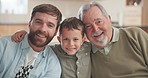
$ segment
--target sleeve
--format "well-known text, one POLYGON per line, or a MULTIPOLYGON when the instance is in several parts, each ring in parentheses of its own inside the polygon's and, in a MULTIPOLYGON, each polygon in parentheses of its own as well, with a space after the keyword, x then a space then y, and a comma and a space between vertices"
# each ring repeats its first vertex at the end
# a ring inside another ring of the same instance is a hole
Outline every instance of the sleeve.
POLYGON ((3 46, 3 41, 1 37, 0 40, 0 63, 3 55, 3 51, 4 47, 3 46))
POLYGON ((148 33, 147 33, 144 31, 140 29, 138 32, 139 33, 137 38, 139 39, 136 41, 139 41, 139 43, 141 50, 143 54, 144 59, 148 67, 148 33))
POLYGON ((136 50, 140 52, 141 52, 142 55, 146 65, 148 66, 148 33, 147 33, 143 30, 141 28, 135 27, 131 27, 133 28, 130 27, 128 28, 126 29, 128 30, 126 30, 128 34, 129 38, 131 38, 132 43, 133 41, 134 46, 136 46, 136 50))
POLYGON ((3 54, 4 54, 4 50, 6 45, 7 45, 7 41, 6 41, 5 37, 1 37, 0 40, 0 62, 1 62, 3 54))

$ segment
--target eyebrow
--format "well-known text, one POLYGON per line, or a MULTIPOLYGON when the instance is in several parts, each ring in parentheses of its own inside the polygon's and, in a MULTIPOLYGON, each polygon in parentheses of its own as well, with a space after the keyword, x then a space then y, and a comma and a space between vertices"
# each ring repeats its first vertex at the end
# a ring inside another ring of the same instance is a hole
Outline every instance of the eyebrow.
POLYGON ((42 21, 42 20, 37 18, 37 19, 34 20, 36 21, 42 21))
POLYGON ((94 21, 99 20, 103 20, 101 18, 98 18, 94 19, 94 21))
MULTIPOLYGON (((39 18, 35 19, 35 21, 39 21, 44 22, 40 19, 39 18)), ((51 24, 55 26, 56 25, 51 22, 46 22, 49 24, 51 24)))

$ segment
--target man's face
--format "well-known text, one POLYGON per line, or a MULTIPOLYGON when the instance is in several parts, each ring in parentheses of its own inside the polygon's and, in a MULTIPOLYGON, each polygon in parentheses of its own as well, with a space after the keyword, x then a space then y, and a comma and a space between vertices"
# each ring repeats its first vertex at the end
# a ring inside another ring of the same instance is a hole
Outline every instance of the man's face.
POLYGON ((95 6, 89 9, 89 10, 84 13, 83 17, 83 21, 86 27, 86 33, 87 37, 90 41, 92 43, 97 47, 100 48, 104 48, 108 43, 111 39, 112 33, 112 27, 111 22, 109 16, 107 17, 104 16, 98 7, 95 6))
POLYGON ((57 31, 56 29, 57 25, 57 17, 55 17, 45 13, 37 12, 33 18, 30 22, 29 24, 30 32, 28 38, 31 44, 37 47, 44 47, 46 45, 52 40, 55 35, 57 31))

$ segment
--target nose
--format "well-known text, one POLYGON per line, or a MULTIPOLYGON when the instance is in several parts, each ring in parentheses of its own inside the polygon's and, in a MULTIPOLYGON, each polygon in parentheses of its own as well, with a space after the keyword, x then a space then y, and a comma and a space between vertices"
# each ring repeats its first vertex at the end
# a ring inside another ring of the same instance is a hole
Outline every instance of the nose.
POLYGON ((94 22, 93 27, 93 31, 98 31, 99 27, 100 26, 97 26, 94 22))
POLYGON ((46 32, 48 30, 48 26, 45 24, 43 24, 41 28, 41 31, 46 32))
POLYGON ((74 41, 72 40, 70 40, 69 43, 70 46, 74 45, 74 41))

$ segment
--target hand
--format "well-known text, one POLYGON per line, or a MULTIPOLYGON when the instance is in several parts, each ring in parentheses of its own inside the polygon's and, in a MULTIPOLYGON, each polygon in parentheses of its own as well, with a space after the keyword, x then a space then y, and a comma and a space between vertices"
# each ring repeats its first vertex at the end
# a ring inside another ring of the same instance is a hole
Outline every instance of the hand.
POLYGON ((19 31, 15 33, 11 36, 12 41, 19 42, 23 40, 25 35, 26 35, 27 32, 24 30, 20 30, 22 31, 19 31))

